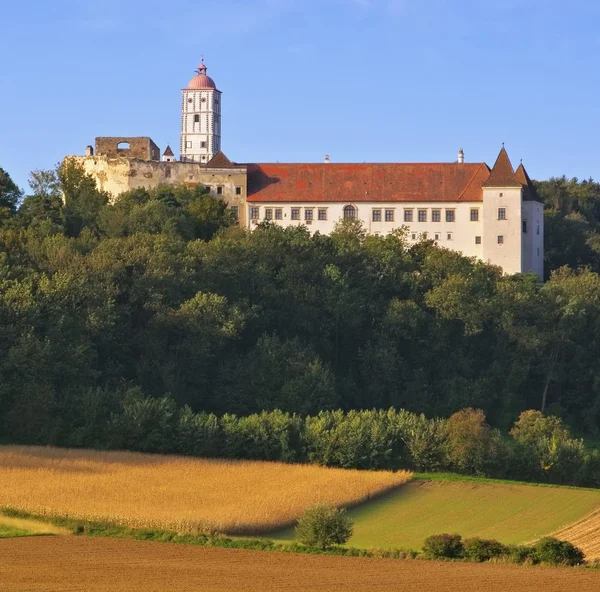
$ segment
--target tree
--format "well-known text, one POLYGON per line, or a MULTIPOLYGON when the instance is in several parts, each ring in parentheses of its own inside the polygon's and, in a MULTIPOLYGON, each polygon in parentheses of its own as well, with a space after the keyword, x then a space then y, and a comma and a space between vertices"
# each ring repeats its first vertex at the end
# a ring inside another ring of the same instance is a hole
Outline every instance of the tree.
POLYGON ((3 218, 10 217, 16 213, 18 204, 22 196, 22 192, 4 169, 0 167, 0 223, 3 218))
POLYGON ((95 179, 84 171, 83 165, 72 158, 66 158, 58 168, 57 173, 65 205, 63 209, 64 220, 66 233, 70 236, 78 236, 85 227, 94 232, 98 232, 99 215, 102 209, 109 201, 108 194, 97 189, 95 179))
POLYGON ((32 191, 30 195, 26 196, 19 208, 18 213, 21 225, 28 227, 35 227, 45 223, 49 223, 58 228, 62 223, 62 213, 63 203, 58 175, 56 170, 35 170, 30 173, 29 185, 32 191))
POLYGON ((471 474, 484 474, 487 467, 494 464, 494 462, 500 455, 497 450, 500 445, 499 438, 494 438, 494 433, 486 423, 483 411, 469 408, 453 414, 448 420, 445 427, 446 438, 444 446, 447 461, 450 467, 459 472, 471 474))
POLYGON ((582 441, 574 439, 560 418, 543 414, 539 411, 531 410, 522 413, 510 433, 519 446, 520 460, 524 467, 529 467, 529 478, 542 478, 551 482, 577 482, 585 466, 586 459, 585 450, 582 441))
POLYGON ((245 414, 277 409, 293 413, 307 414, 334 407, 336 402, 335 383, 332 373, 311 349, 303 344, 297 339, 283 341, 274 335, 264 335, 258 339, 256 343, 245 355, 232 358, 222 367, 216 390, 216 402, 224 410, 241 414, 245 414))
POLYGON ((343 544, 349 540, 352 535, 353 529, 353 522, 347 515, 345 509, 338 509, 330 506, 319 504, 307 508, 299 519, 296 528, 296 536, 301 543, 305 545, 322 549, 327 549, 337 545, 343 544))

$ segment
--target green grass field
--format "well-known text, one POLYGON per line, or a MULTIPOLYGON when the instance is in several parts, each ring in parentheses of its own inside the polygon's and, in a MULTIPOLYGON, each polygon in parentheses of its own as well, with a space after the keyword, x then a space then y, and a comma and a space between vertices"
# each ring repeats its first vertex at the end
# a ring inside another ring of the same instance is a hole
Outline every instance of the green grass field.
MULTIPOLYGON (((430 480, 417 479, 390 494, 349 511, 350 516, 355 520, 354 533, 348 545, 361 548, 389 548, 398 547, 418 550, 427 536, 446 532, 460 534, 464 537, 477 536, 496 539, 506 544, 533 541, 581 518, 600 506, 600 490, 589 490, 573 488, 548 487, 481 480, 441 479, 430 480)), ((282 541, 294 539, 293 529, 287 529, 271 537, 282 541)))

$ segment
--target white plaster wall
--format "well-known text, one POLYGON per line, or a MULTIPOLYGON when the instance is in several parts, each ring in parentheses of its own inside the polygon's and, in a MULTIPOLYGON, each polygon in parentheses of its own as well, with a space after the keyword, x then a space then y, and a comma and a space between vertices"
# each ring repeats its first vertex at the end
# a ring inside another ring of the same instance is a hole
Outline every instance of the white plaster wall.
POLYGON ((484 188, 483 193, 483 260, 499 266, 507 273, 519 273, 523 271, 522 256, 522 188, 484 188), (498 220, 498 208, 506 208, 506 220, 498 220), (498 244, 498 236, 504 236, 504 244, 498 244))
POLYGON ((259 207, 259 221, 264 221, 267 209, 273 210, 273 218, 272 222, 283 227, 306 224, 310 232, 331 233, 337 222, 343 218, 343 210, 346 205, 353 205, 357 210, 357 216, 362 222, 368 233, 386 235, 396 228, 407 227, 409 242, 417 242, 423 238, 423 233, 427 233, 427 239, 435 239, 435 235, 439 234, 438 244, 443 247, 461 252, 466 256, 483 257, 483 202, 446 202, 442 203, 428 202, 401 203, 395 202, 363 202, 350 204, 341 202, 303 203, 262 202, 260 203, 248 203, 248 228, 255 227, 250 218, 251 207, 259 207), (374 222, 372 213, 374 209, 381 209, 382 222, 374 222), (394 222, 385 222, 385 210, 394 210, 394 222), (404 222, 404 210, 413 210, 413 222, 404 222), (418 222, 418 210, 427 210, 427 222, 418 222), (313 221, 307 225, 304 212, 308 209, 313 209, 313 221), (453 210, 455 214, 455 222, 446 222, 446 210, 453 210), (440 222, 432 222, 432 210, 441 210, 440 222), (300 220, 291 220, 291 209, 300 209, 300 220), (318 209, 327 209, 327 220, 318 220, 318 209), (471 221, 471 209, 478 209, 479 221, 471 221), (282 209, 282 219, 277 221, 274 217, 276 209, 282 209), (477 236, 482 237, 481 245, 476 243, 477 236))
POLYGON ((544 254, 544 227, 543 204, 532 201, 524 201, 522 205, 522 210, 523 220, 527 220, 527 232, 523 236, 522 250, 523 266, 523 272, 534 272, 543 280, 544 254))
POLYGON ((206 163, 221 150, 221 93, 216 90, 204 90, 182 89, 182 103, 180 151, 182 160, 206 163), (199 121, 195 122, 195 115, 199 115, 199 121), (187 147, 188 142, 192 143, 192 147, 187 147), (201 147, 204 141, 205 146, 201 147))

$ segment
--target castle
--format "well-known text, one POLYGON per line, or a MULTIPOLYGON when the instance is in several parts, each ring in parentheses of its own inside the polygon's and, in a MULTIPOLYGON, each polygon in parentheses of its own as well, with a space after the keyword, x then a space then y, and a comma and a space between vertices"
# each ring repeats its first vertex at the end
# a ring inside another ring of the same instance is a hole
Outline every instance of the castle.
POLYGON ((384 235, 399 227, 406 227, 410 243, 429 238, 442 246, 502 267, 506 273, 534 272, 543 278, 544 238, 543 208, 523 164, 514 170, 504 146, 491 169, 485 162, 467 163, 461 149, 456 161, 447 163, 332 163, 327 155, 322 163, 268 164, 231 162, 221 150, 221 94, 202 61, 186 88, 182 89, 180 147, 180 160, 168 145, 163 154, 149 137, 97 137, 94 147, 86 147, 86 157, 79 157, 85 169, 115 201, 122 192, 139 187, 153 187, 163 184, 203 184, 226 202, 243 227, 251 228, 265 219, 280 226, 305 225, 313 232, 330 233, 341 218, 359 219, 368 233, 384 235))

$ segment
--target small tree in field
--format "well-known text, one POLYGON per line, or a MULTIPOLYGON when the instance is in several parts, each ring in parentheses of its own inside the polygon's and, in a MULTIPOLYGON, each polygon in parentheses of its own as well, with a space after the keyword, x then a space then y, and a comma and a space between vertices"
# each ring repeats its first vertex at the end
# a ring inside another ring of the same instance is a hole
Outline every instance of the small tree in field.
POLYGON ((299 519, 296 528, 296 536, 300 542, 306 545, 325 549, 347 542, 351 536, 353 531, 353 522, 347 515, 345 510, 325 505, 319 504, 307 508, 299 519))

